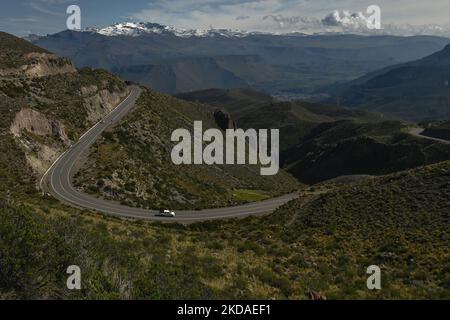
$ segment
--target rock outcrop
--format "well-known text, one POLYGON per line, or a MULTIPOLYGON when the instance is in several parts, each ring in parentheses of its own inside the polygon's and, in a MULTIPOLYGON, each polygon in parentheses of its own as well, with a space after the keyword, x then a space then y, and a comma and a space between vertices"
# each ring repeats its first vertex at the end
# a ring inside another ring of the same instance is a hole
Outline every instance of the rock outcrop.
POLYGON ((59 121, 54 119, 50 119, 45 115, 37 111, 30 108, 22 108, 15 116, 14 120, 10 126, 9 130, 24 148, 26 158, 28 163, 36 174, 40 175, 44 173, 51 164, 71 142, 67 135, 65 126, 59 121))
POLYGON ((121 91, 111 92, 105 89, 99 91, 97 86, 93 86, 85 87, 81 88, 81 92, 84 97, 84 106, 88 113, 88 120, 92 122, 97 122, 107 114, 113 110, 123 99, 127 92, 125 91, 121 91))
POLYGON ((214 111, 214 117, 217 124, 222 130, 231 129, 236 129, 236 123, 231 117, 229 114, 219 109, 218 109, 214 111))
POLYGON ((66 145, 70 145, 70 141, 67 136, 64 125, 56 120, 52 120, 48 119, 45 115, 39 112, 29 108, 23 108, 17 113, 13 122, 10 127, 10 132, 15 136, 19 138, 24 130, 36 135, 41 136, 51 136, 56 137, 62 142, 66 145))
POLYGON ((60 74, 71 73, 76 72, 76 70, 70 61, 66 59, 57 56, 53 54, 45 53, 40 53, 35 52, 24 55, 25 64, 17 68, 0 69, 0 76, 5 77, 21 77, 36 78, 60 74))

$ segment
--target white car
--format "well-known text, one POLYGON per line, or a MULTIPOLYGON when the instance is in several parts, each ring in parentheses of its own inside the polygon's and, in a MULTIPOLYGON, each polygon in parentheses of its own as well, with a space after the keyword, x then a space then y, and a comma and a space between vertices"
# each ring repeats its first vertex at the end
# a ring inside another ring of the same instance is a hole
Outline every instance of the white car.
POLYGON ((167 210, 160 210, 160 211, 157 215, 157 216, 164 217, 175 217, 175 213, 173 211, 167 210))

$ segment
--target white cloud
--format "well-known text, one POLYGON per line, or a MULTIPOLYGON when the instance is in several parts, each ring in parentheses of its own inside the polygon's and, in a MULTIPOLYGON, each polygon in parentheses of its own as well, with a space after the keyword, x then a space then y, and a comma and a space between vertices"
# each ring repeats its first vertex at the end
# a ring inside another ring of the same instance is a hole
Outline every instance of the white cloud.
MULTIPOLYGON (((150 3, 148 8, 132 14, 133 18, 138 20, 145 21, 159 22, 185 28, 207 28, 212 25, 217 28, 235 28, 253 30, 258 29, 262 27, 262 18, 269 13, 281 10, 291 3, 291 0, 191 0, 166 0, 168 1, 150 3)), ((300 1, 292 1, 297 3, 300 1)))
POLYGON ((348 33, 370 35, 397 35, 401 36, 422 35, 430 35, 450 37, 450 24, 441 25, 435 24, 418 25, 408 24, 382 24, 381 30, 374 30, 368 27, 368 16, 361 12, 351 13, 347 11, 334 11, 321 19, 298 16, 268 15, 262 19, 272 22, 277 27, 279 32, 300 32, 309 34, 318 33, 348 33))
POLYGON ((156 22, 188 29, 206 29, 210 27, 255 31, 284 32, 303 32, 307 33, 324 32, 382 33, 395 34, 411 34, 415 32, 422 34, 450 35, 446 26, 440 26, 431 22, 437 21, 444 25, 449 22, 450 0, 433 0, 433 2, 422 0, 413 1, 409 0, 378 0, 376 4, 381 7, 383 31, 368 30, 366 16, 360 12, 365 12, 368 6, 373 4, 373 0, 339 0, 335 1, 323 0, 166 0, 150 2, 148 7, 131 15, 135 20, 156 22))
POLYGON ((41 0, 37 1, 33 1, 28 3, 29 6, 33 9, 43 14, 57 17, 61 17, 65 16, 65 13, 60 10, 55 9, 54 5, 60 5, 68 2, 68 0, 41 0))

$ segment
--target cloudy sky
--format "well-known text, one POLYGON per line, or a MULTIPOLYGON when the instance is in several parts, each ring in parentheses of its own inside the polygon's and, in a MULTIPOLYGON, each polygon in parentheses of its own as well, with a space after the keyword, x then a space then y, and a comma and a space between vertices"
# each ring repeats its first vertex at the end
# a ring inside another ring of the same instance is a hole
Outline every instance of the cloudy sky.
POLYGON ((72 4, 80 5, 82 12, 82 27, 98 27, 124 21, 135 21, 156 22, 182 28, 194 28, 207 29, 211 27, 216 28, 243 29, 253 31, 286 32, 298 31, 305 32, 315 32, 326 31, 330 28, 341 28, 345 31, 354 30, 360 23, 361 13, 365 15, 368 5, 378 5, 381 9, 382 27, 388 32, 411 34, 436 34, 450 36, 450 0, 296 0, 130 0, 126 1, 102 0, 0 0, 0 30, 22 36, 32 33, 39 34, 55 33, 66 28, 66 8, 72 4), (336 10, 341 13, 337 16, 329 15, 336 10))

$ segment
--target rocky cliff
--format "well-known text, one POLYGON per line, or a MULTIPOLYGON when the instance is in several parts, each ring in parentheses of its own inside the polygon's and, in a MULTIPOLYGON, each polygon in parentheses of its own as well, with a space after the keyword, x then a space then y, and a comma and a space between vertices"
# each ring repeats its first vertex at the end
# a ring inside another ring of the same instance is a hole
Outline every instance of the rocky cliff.
POLYGON ((76 70, 70 61, 66 59, 58 57, 54 54, 33 52, 23 55, 23 64, 12 68, 0 68, 0 77, 22 77, 35 78, 55 75, 59 74, 72 73, 76 72, 76 70))
MULTIPOLYGON (((128 93, 126 85, 122 80, 105 71, 86 68, 77 70, 69 60, 55 55, 24 40, 0 32, 0 135, 6 136, 19 148, 21 155, 17 155, 31 168, 34 175, 31 179, 39 178, 60 154, 75 141, 88 129, 106 115, 122 101, 128 93)), ((8 147, 4 143, 0 148, 0 154, 8 154, 8 147)), ((10 180, 15 181, 17 176, 10 180)))
POLYGON ((64 125, 60 121, 56 120, 52 120, 48 119, 45 115, 37 111, 33 110, 29 108, 24 108, 17 113, 13 123, 11 125, 10 130, 12 134, 16 137, 21 137, 24 130, 36 135, 41 136, 50 136, 54 137, 58 139, 66 145, 70 144, 70 141, 66 134, 64 125))
POLYGON ((97 85, 93 85, 88 87, 82 87, 81 90, 84 101, 84 106, 88 113, 88 117, 89 121, 94 122, 98 121, 111 111, 123 100, 124 96, 124 92, 122 91, 111 92, 106 89, 99 89, 97 85))

